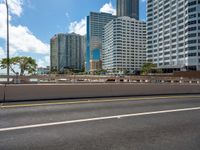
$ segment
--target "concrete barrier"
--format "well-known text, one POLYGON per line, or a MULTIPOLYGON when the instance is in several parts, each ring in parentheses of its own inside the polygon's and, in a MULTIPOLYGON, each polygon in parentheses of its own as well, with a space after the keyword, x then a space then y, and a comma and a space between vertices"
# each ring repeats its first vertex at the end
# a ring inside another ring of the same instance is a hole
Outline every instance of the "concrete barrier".
POLYGON ((0 84, 0 103, 3 102, 4 98, 4 85, 2 84, 0 84))
POLYGON ((100 85, 92 84, 88 85, 84 84, 73 84, 63 85, 59 84, 61 85, 10 85, 7 87, 6 100, 7 101, 29 100, 52 99, 74 98, 91 97, 111 96, 111 90, 109 85, 99 84, 100 85))
MULTIPOLYGON (((125 96, 144 95, 148 95, 171 94, 194 94, 199 93, 200 95, 200 85, 168 84, 131 84, 110 83, 108 84, 62 84, 64 85, 59 84, 55 85, 56 84, 48 85, 37 84, 35 85, 8 85, 6 88, 6 97, 5 97, 7 102, 14 101, 35 100, 54 99, 77 98, 101 97, 116 96, 125 96)), ((1 92, 2 91, 2 87, 0 87, 1 92)), ((1 96, 2 98, 2 93, 1 96)))
POLYGON ((113 86, 112 89, 113 93, 111 94, 114 96, 118 96, 135 95, 151 95, 168 94, 195 94, 199 93, 200 95, 200 85, 189 85, 167 84, 120 84, 117 86, 113 86), (115 91, 117 92, 114 92, 115 91))

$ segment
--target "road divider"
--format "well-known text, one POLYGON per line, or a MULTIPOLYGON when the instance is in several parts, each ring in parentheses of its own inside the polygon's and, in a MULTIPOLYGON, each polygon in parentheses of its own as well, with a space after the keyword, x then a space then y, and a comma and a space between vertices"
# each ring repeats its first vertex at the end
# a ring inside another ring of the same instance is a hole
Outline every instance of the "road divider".
POLYGON ((20 84, 13 84, 7 85, 4 90, 4 86, 0 86, 0 98, 3 102, 3 94, 5 89, 5 101, 7 102, 18 101, 41 100, 61 99, 80 98, 88 98, 101 97, 124 96, 139 96, 154 95, 177 94, 200 94, 200 85, 196 84, 195 85, 191 84, 155 84, 135 84, 131 83, 127 84, 119 83, 111 83, 107 84, 30 84, 26 85, 20 84))

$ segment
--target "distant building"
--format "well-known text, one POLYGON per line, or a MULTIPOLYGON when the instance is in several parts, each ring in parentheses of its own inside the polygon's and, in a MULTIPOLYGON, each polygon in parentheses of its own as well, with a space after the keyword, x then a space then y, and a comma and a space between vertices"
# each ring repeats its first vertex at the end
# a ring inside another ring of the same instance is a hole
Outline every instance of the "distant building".
POLYGON ((139 19, 139 0, 117 0, 117 9, 116 7, 117 12, 117 16, 120 17, 122 16, 126 16, 137 19, 138 21, 139 19))
POLYGON ((64 68, 66 65, 67 58, 66 53, 66 34, 62 33, 58 34, 57 34, 51 39, 50 46, 50 61, 51 71, 64 71, 64 68))
POLYGON ((157 65, 157 67, 161 69, 166 72, 171 72, 175 70, 200 70, 200 0, 148 0, 147 3, 147 60, 157 65))
MULTIPOLYGON (((103 13, 91 12, 89 16, 87 16, 87 28, 86 45, 86 62, 85 62, 86 67, 86 71, 89 72, 91 71, 90 63, 92 59, 92 62, 96 61, 95 62, 99 61, 99 64, 101 60, 102 46, 102 38, 103 28, 106 24, 107 23, 116 17, 116 16, 111 15, 113 14, 103 13)), ((96 68, 98 70, 102 68, 96 68)), ((101 66, 100 64, 99 67, 101 66)))
POLYGON ((51 40, 51 63, 51 71, 56 71, 63 72, 66 70, 70 69, 75 70, 79 70, 79 71, 83 69, 84 63, 85 44, 85 37, 74 33, 68 34, 64 34, 60 33, 62 34, 56 34, 51 40))
POLYGON ((140 70, 142 66, 146 61, 146 23, 129 17, 119 17, 111 21, 104 27, 103 42, 103 54, 102 52, 103 60, 103 69, 107 70, 111 73, 119 73, 121 74, 129 72, 129 73, 133 73, 140 70))
POLYGON ((100 70, 101 67, 102 69, 102 61, 100 60, 101 61, 97 60, 90 60, 90 72, 93 73, 94 73, 100 70))
POLYGON ((48 65, 45 69, 45 67, 41 67, 37 68, 37 73, 38 75, 42 75, 49 74, 50 70, 50 67, 48 65))

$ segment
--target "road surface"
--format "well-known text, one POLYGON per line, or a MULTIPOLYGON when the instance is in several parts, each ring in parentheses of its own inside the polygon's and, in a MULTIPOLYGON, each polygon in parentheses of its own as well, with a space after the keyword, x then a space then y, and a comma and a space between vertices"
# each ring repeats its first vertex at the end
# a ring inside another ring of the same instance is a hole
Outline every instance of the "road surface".
POLYGON ((181 96, 167 96, 145 97, 110 98, 98 99, 87 99, 75 100, 42 102, 20 103, 11 103, 0 105, 0 150, 85 150, 200 150, 200 95, 183 95, 181 96))

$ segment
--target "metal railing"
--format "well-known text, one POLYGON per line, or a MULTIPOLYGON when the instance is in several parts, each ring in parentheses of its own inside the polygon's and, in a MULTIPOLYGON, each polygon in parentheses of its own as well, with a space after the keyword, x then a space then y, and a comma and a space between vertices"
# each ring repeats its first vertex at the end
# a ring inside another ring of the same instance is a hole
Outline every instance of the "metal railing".
MULTIPOLYGON (((200 84, 200 78, 185 78, 181 77, 165 76, 107 76, 87 75, 57 75, 54 74, 50 75, 40 75, 24 76, 20 76, 18 77, 14 76, 10 76, 10 83, 13 84, 35 84, 44 83, 42 84, 48 83, 46 84, 53 83, 58 83, 60 84, 65 83, 63 84, 70 83, 146 83, 173 84, 200 84)), ((3 75, 1 75, 0 78, 0 83, 2 84, 6 83, 6 79, 7 77, 3 75)))

